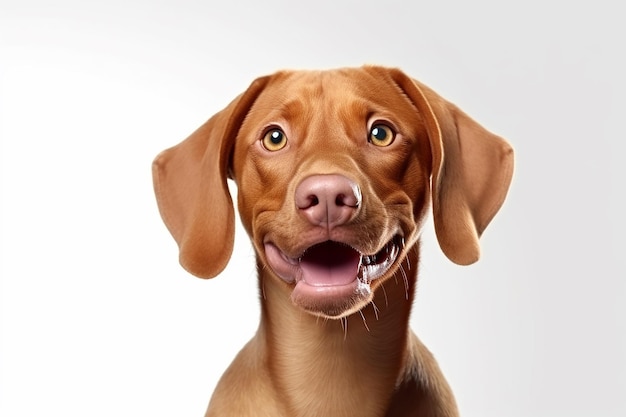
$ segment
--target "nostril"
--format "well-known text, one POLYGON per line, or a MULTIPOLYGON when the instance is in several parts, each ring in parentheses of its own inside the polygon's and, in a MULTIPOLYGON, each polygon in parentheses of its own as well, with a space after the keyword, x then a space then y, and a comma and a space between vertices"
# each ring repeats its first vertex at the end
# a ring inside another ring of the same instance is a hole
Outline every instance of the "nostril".
POLYGON ((303 210, 307 210, 319 205, 320 201, 317 195, 313 194, 310 195, 301 197, 296 199, 296 204, 299 209, 303 210))
POLYGON ((352 208, 358 208, 361 203, 361 198, 360 189, 356 186, 350 190, 351 192, 347 194, 341 193, 336 196, 335 201, 335 206, 340 207, 346 206, 352 208))

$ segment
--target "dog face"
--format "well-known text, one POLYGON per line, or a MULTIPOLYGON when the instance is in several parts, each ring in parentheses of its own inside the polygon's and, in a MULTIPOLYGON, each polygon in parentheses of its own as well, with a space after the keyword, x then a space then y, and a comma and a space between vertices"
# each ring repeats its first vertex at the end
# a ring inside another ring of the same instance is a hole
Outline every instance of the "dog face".
POLYGON ((330 317, 348 314, 370 301, 373 290, 394 272, 404 255, 403 250, 414 243, 429 200, 430 192, 431 155, 429 139, 420 114, 410 100, 395 87, 391 91, 387 81, 367 72, 338 71, 283 73, 274 77, 254 102, 237 136, 233 156, 233 176, 238 185, 239 209, 242 221, 252 240, 260 260, 291 292, 291 301, 310 312, 330 317))
POLYGON ((282 72, 256 80, 249 89, 182 143, 162 153, 154 163, 155 187, 161 214, 180 247, 182 265, 195 275, 211 278, 222 270, 231 254, 233 234, 233 209, 225 178, 229 176, 238 184, 238 204, 241 220, 254 245, 262 276, 283 288, 295 304, 309 312, 326 317, 340 317, 355 312, 367 304, 378 287, 394 273, 417 240, 431 200, 439 243, 449 259, 461 264, 473 263, 479 256, 478 238, 503 202, 512 174, 512 151, 505 141, 490 133, 431 90, 398 71, 374 66, 352 69, 282 72))

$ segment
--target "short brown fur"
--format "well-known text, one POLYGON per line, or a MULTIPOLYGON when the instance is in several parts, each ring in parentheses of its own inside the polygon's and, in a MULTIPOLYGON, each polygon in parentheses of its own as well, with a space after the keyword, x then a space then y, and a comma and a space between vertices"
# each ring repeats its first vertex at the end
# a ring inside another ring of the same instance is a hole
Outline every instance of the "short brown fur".
POLYGON ((373 416, 416 416, 449 417, 458 415, 455 399, 433 356, 408 327, 417 278, 420 230, 431 207, 440 247, 454 263, 471 264, 479 258, 478 239, 504 201, 513 173, 513 151, 506 141, 488 131, 430 89, 396 69, 368 66, 325 71, 284 71, 255 80, 249 88, 184 141, 160 154, 153 163, 155 190, 162 217, 179 246, 181 265, 195 276, 210 278, 220 273, 231 257, 234 235, 234 207, 226 185, 229 177, 238 185, 238 211, 256 251, 262 316, 256 336, 243 348, 222 377, 210 401, 206 416, 373 416), (279 250, 283 259, 294 263, 313 245, 326 240, 341 242, 364 254, 375 254, 398 237, 402 238, 401 252, 389 270, 367 284, 368 288, 345 296, 331 293, 328 297, 308 292, 296 296, 295 286, 275 264, 267 247, 279 250), (332 220, 326 212, 320 225, 294 199, 304 184, 318 180, 343 182, 353 185, 358 202, 349 207, 335 207, 341 220, 332 220), (368 129, 380 120, 393 126, 397 136, 389 146, 379 147, 368 141, 368 129), (278 126, 288 139, 284 148, 272 153, 261 144, 265 132, 278 126))

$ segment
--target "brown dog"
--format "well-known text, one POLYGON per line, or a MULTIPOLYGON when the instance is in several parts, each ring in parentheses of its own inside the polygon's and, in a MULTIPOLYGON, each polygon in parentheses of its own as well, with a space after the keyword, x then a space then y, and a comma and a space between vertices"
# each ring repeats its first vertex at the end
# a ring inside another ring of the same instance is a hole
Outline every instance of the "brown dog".
POLYGON ((228 176, 238 185, 238 204, 241 220, 255 247, 261 297, 261 319, 256 336, 244 347, 218 383, 206 416, 458 416, 455 400, 433 357, 408 327, 417 276, 420 230, 431 204, 438 241, 446 256, 457 264, 471 264, 479 258, 479 237, 504 201, 513 171, 513 150, 503 139, 490 133, 449 102, 397 70, 372 66, 326 71, 287 71, 256 79, 247 90, 184 141, 158 155, 153 167, 156 194, 162 218, 179 245, 181 266, 198 277, 211 278, 220 273, 230 258, 234 235, 234 210, 227 186, 228 176))

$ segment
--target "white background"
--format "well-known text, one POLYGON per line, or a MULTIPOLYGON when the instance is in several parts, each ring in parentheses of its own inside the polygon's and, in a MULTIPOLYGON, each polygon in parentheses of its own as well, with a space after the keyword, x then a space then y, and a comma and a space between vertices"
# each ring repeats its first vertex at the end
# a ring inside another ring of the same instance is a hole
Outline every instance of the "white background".
POLYGON ((429 223, 425 235, 421 280, 411 325, 438 358, 466 417, 563 416, 626 416, 626 275, 623 262, 624 204, 624 57, 626 34, 618 2, 548 1, 319 1, 306 3, 269 1, 10 1, 0 3, 0 75, 2 324, 0 414, 4 416, 202 416, 216 380, 256 327, 259 312, 252 250, 239 228, 232 262, 223 274, 210 282, 194 278, 177 265, 177 247, 160 220, 153 195, 150 166, 156 153, 179 142, 244 89, 255 77, 284 68, 328 68, 369 63, 400 67, 451 100, 486 127, 510 140, 516 150, 516 172, 508 200, 482 238, 483 259, 471 267, 453 266, 439 251, 429 223))

